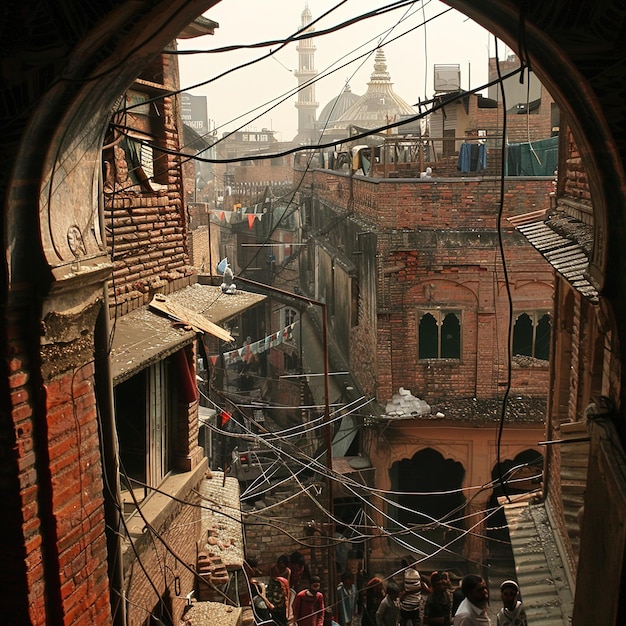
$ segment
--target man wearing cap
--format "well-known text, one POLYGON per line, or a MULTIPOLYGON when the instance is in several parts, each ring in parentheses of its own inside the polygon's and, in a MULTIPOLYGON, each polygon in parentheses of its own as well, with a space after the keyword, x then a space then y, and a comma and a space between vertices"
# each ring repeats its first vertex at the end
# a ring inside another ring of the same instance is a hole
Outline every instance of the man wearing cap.
POLYGON ((403 591, 400 601, 400 618, 399 622, 400 626, 406 626, 410 623, 413 626, 420 626, 421 622, 422 596, 422 588, 421 577, 418 571, 413 566, 409 566, 408 560, 403 559, 401 564, 404 568, 403 581, 403 591))
POLYGON ((519 587, 516 581, 512 580, 505 580, 500 587, 501 597, 503 604, 503 608, 497 613, 497 626, 528 626, 527 618, 522 603, 519 599, 519 587))
POLYGON ((490 626, 491 622, 486 610, 489 599, 489 592, 484 579, 480 576, 472 574, 468 574, 462 579, 461 588, 465 598, 459 606, 454 617, 454 626, 490 626))

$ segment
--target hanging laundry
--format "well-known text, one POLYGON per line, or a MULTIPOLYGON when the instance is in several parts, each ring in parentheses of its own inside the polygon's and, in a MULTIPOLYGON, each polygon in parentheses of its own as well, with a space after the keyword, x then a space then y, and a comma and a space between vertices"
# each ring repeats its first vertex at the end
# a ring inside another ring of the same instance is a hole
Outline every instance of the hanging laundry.
POLYGON ((487 152, 485 143, 475 143, 463 142, 460 147, 458 159, 457 169, 464 173, 485 171, 487 168, 487 152))

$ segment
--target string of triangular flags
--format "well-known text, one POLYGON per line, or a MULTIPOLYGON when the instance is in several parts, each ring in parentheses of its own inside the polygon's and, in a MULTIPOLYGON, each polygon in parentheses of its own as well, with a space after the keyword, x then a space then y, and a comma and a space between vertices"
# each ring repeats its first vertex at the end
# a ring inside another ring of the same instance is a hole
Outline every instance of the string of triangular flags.
POLYGON ((224 222, 231 223, 234 217, 237 222, 245 221, 247 219, 249 228, 252 229, 255 220, 262 221, 263 216, 267 214, 268 210, 264 203, 258 203, 249 208, 241 207, 240 205, 231 211, 216 209, 210 209, 209 213, 215 216, 219 221, 224 222))
MULTIPOLYGON (((279 345, 284 342, 293 341, 293 330, 297 322, 294 322, 281 330, 271 334, 260 340, 243 346, 235 350, 223 353, 224 363, 228 365, 242 361, 249 362, 253 355, 261 353, 279 345)), ((216 365, 218 359, 220 355, 208 355, 212 365, 216 365)))
POLYGON ((256 214, 252 213, 242 213, 235 211, 213 210, 212 208, 209 212, 213 215, 221 222, 231 223, 233 220, 233 216, 235 216, 237 222, 239 222, 247 220, 249 228, 252 228, 255 220, 261 221, 265 214, 261 213, 256 214))

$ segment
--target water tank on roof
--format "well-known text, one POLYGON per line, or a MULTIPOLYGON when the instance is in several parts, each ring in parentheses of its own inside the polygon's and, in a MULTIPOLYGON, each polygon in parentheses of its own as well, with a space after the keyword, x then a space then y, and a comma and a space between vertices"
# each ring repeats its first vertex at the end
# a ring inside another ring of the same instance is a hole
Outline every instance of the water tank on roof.
POLYGON ((460 65, 456 64, 434 64, 434 90, 436 94, 459 91, 461 88, 461 82, 460 65))

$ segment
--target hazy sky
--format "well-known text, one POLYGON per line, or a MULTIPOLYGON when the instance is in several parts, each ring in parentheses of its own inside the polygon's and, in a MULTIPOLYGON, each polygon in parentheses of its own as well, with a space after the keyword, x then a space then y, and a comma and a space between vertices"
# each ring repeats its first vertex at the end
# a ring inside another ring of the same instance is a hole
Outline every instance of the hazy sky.
MULTIPOLYGON (((461 69, 461 86, 465 89, 475 88, 486 82, 488 59, 494 48, 494 37, 463 15, 434 0, 424 0, 351 25, 332 33, 315 38, 315 66, 320 76, 337 69, 316 83, 316 99, 319 103, 318 114, 326 103, 341 92, 347 82, 357 95, 364 94, 373 69, 375 48, 379 42, 383 44, 389 71, 395 92, 410 104, 433 97, 433 65, 438 64, 459 64, 461 69), (425 19, 430 20, 425 27, 421 26, 425 19)), ((297 133, 296 87, 297 80, 293 73, 298 67, 298 55, 294 41, 278 51, 279 44, 259 48, 207 54, 183 55, 179 56, 181 85, 184 89, 213 78, 234 67, 276 52, 272 55, 204 86, 188 90, 195 95, 207 95, 209 117, 218 129, 218 135, 242 126, 251 130, 269 128, 277 131, 278 140, 290 141, 297 133), (286 97, 285 102, 265 113, 267 109, 286 97)), ((300 28, 302 12, 307 4, 304 0, 223 0, 204 15, 220 24, 214 35, 179 42, 179 50, 209 50, 221 47, 286 39, 300 28)), ((314 20, 335 6, 340 6, 314 25, 316 32, 332 28, 344 21, 390 4, 390 0, 308 0, 308 6, 314 20)))

